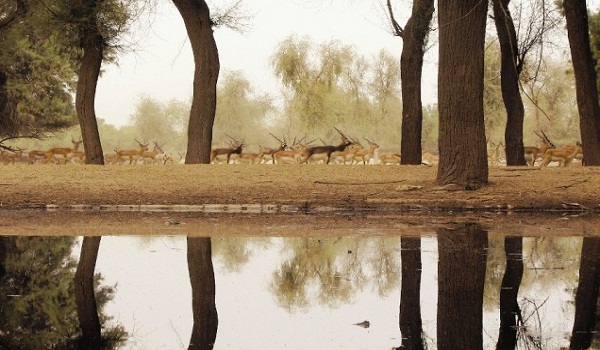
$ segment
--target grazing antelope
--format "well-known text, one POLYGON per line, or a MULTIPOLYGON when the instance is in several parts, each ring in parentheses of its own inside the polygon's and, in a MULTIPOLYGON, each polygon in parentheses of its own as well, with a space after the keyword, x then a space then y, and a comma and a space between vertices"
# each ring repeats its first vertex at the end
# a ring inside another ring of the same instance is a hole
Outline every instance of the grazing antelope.
POLYGON ((239 154, 234 160, 235 163, 242 164, 259 164, 263 158, 262 148, 258 153, 250 152, 244 152, 239 154))
POLYGON ((58 147, 51 148, 46 151, 45 158, 45 163, 54 162, 57 156, 62 157, 63 164, 67 164, 69 154, 76 152, 83 141, 82 140, 76 141, 73 138, 71 141, 74 147, 70 148, 62 147, 64 148, 58 147))
POLYGON ((542 130, 543 137, 534 131, 534 132, 538 137, 538 147, 528 146, 524 147, 524 152, 527 164, 534 167, 537 158, 543 156, 548 149, 554 149, 556 148, 552 142, 548 138, 542 130))
POLYGON ((373 157, 375 152, 379 147, 379 145, 365 138, 365 139, 369 144, 369 148, 367 149, 360 150, 355 153, 353 161, 353 164, 359 164, 361 161, 364 165, 368 164, 373 157))
POLYGON ((334 128, 340 135, 342 140, 340 144, 336 146, 331 145, 319 146, 308 147, 303 151, 301 163, 307 164, 309 160, 314 156, 323 155, 326 159, 325 164, 329 164, 331 157, 332 153, 339 151, 343 151, 349 146, 355 143, 349 140, 340 130, 334 127, 334 128))
POLYGON ((211 150, 210 163, 214 163, 218 162, 225 161, 225 164, 229 164, 232 155, 237 153, 237 155, 241 154, 244 146, 244 142, 242 141, 240 142, 230 136, 230 147, 226 148, 217 148, 211 150))
POLYGON ((143 144, 136 139, 135 140, 138 144, 141 147, 137 150, 122 150, 116 149, 115 152, 115 158, 114 163, 121 165, 121 159, 124 158, 129 158, 129 164, 132 164, 133 162, 134 157, 138 157, 142 156, 144 152, 148 151, 148 145, 150 144, 143 144))

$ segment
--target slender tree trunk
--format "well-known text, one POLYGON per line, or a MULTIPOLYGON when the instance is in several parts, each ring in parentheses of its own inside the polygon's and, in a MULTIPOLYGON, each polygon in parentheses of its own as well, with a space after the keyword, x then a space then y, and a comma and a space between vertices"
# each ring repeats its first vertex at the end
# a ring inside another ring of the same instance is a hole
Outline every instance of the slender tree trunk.
POLYGON ((10 99, 7 87, 7 77, 4 71, 3 72, 0 67, 0 137, 15 135, 19 133, 19 122, 17 116, 17 106, 15 102, 10 99))
POLYGON ((83 50, 83 55, 80 66, 76 92, 76 110, 81 130, 86 159, 85 164, 104 164, 103 152, 100 140, 95 111, 95 98, 98 79, 102 62, 105 45, 104 39, 98 29, 97 16, 102 0, 77 0, 73 9, 75 18, 82 19, 83 23, 79 24, 80 45, 83 50))
POLYGON ((590 45, 589 31, 586 0, 564 0, 563 4, 565 13, 569 41, 575 77, 577 102, 580 116, 580 130, 584 153, 584 164, 589 165, 596 166, 600 165, 600 107, 596 82, 597 77, 594 68, 594 62, 590 45))
POLYGON ((570 345, 570 349, 577 350, 589 349, 592 343, 593 338, 596 333, 595 329, 596 323, 596 312, 599 292, 600 278, 600 237, 584 237, 581 255, 579 273, 579 282, 575 299, 575 316, 570 345))
POLYGON ((80 258, 75 276, 75 295, 77 307, 77 312, 82 332, 82 338, 80 342, 80 348, 92 350, 97 349, 101 349, 101 329, 94 291, 94 274, 101 238, 99 235, 92 237, 84 237, 81 250, 80 258))
POLYGON ((483 348, 483 335, 482 331, 483 313, 483 294, 484 290, 488 240, 487 233, 477 224, 463 224, 451 229, 438 229, 438 247, 439 257, 438 274, 437 349, 446 350, 466 349, 475 350, 483 348))
POLYGON ((504 240, 504 247, 506 259, 506 269, 503 278, 500 293, 500 329, 496 349, 501 350, 512 350, 516 348, 517 338, 517 324, 521 318, 521 314, 517 299, 519 290, 523 275, 523 257, 522 253, 523 237, 506 237, 504 240))
POLYGON ((220 68, 217 46, 213 36, 212 23, 208 6, 204 0, 173 0, 183 19, 186 27, 193 51, 195 66, 193 89, 193 96, 188 129, 188 142, 186 160, 186 164, 209 163, 212 139, 212 133, 216 107, 216 86, 220 68))
POLYGON ((504 104, 507 114, 507 122, 505 132, 505 148, 507 165, 526 165, 524 154, 523 135, 524 107, 519 86, 519 77, 521 69, 519 62, 519 50, 516 33, 511 14, 508 7, 510 0, 493 0, 493 4, 494 20, 499 40, 501 52, 501 88, 504 104))
POLYGON ((439 59, 438 92, 439 118, 439 159, 437 179, 438 184, 457 184, 467 189, 476 189, 488 183, 488 171, 483 103, 484 53, 487 1, 475 0, 438 0, 439 34, 439 59))
POLYGON ((206 237, 194 238, 188 237, 188 251, 187 255, 189 272, 192 289, 193 325, 191 340, 188 349, 201 350, 213 349, 216 338, 218 326, 218 317, 215 300, 216 290, 214 272, 212 262, 211 243, 211 239, 206 237))
POLYGON ((402 117, 401 160, 401 164, 422 164, 422 122, 423 118, 422 105, 422 85, 421 81, 423 65, 424 50, 434 9, 434 0, 415 0, 413 2, 412 13, 402 33, 403 45, 401 61, 402 117))
POLYGON ((425 344, 423 338, 423 333, 420 300, 421 276, 422 267, 421 256, 421 237, 401 237, 401 290, 400 307, 399 324, 402 337, 402 344, 401 349, 420 350, 425 348, 425 344))

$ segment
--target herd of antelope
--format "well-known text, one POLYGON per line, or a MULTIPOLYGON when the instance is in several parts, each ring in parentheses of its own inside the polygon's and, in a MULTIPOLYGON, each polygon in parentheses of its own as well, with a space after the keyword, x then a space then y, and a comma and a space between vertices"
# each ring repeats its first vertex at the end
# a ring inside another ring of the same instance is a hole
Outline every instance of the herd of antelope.
MULTIPOLYGON (((365 138, 368 146, 364 147, 359 141, 348 137, 335 127, 341 138, 341 142, 336 145, 326 145, 310 146, 315 140, 305 143, 305 138, 294 141, 288 146, 285 136, 281 139, 272 134, 269 134, 280 143, 278 148, 271 148, 260 146, 258 152, 244 152, 245 143, 229 136, 229 147, 211 149, 210 164, 313 164, 317 163, 332 164, 379 164, 383 165, 400 164, 400 152, 380 152, 378 144, 365 138)), ((10 165, 19 162, 32 164, 37 163, 50 164, 84 163, 85 153, 79 149, 83 141, 71 139, 72 147, 56 147, 45 150, 33 150, 26 153, 21 150, 0 150, 0 161, 10 165)), ((559 166, 569 166, 575 159, 583 161, 583 151, 580 143, 557 149, 542 130, 542 135, 536 133, 539 139, 538 147, 525 147, 524 152, 528 166, 534 166, 537 160, 541 159, 539 166, 546 167, 552 162, 558 162, 559 166)), ((143 143, 135 139, 139 146, 139 149, 115 149, 113 153, 105 154, 105 164, 151 164, 184 163, 185 153, 179 153, 179 159, 175 161, 172 155, 164 152, 161 145, 155 140, 153 149, 149 150, 149 143, 143 143)), ((488 148, 488 159, 491 165, 499 165, 503 162, 500 149, 501 143, 488 148)), ((438 156, 424 150, 423 157, 423 164, 430 165, 437 163, 438 156)))

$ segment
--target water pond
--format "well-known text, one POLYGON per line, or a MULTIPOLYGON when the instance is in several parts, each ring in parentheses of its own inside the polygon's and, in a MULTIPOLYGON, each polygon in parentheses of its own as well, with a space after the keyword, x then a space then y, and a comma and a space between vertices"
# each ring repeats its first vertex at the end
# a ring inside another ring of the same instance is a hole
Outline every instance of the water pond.
MULTIPOLYGON (((559 349, 597 343, 594 322, 600 276, 600 227, 580 224, 559 235, 571 221, 558 219, 543 229, 546 233, 489 228, 475 220, 416 226, 410 232, 371 220, 354 220, 342 229, 305 223, 310 235, 290 234, 286 225, 270 224, 256 235, 249 228, 236 235, 218 233, 231 231, 226 222, 213 221, 210 235, 180 235, 179 223, 154 214, 165 226, 158 235, 112 235, 76 236, 69 227, 67 235, 0 236, 0 349, 71 348, 79 342, 85 348, 154 349, 387 349, 403 347, 413 349, 559 349)), ((304 224, 301 218, 294 222, 296 229, 304 224)))

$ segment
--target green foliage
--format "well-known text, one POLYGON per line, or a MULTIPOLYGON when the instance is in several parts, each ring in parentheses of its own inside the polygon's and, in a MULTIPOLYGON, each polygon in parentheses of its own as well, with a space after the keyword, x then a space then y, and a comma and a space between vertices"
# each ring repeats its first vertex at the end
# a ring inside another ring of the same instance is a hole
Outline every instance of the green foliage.
MULTIPOLYGON (((1 237, 1 241, 0 280, 0 344, 11 349, 74 349, 80 334, 73 287, 76 262, 70 253, 75 242, 75 237, 1 237)), ((101 276, 96 275, 96 294, 101 323, 106 324, 104 337, 120 340, 106 348, 112 348, 120 344, 127 334, 121 326, 108 326, 111 318, 102 314, 102 309, 115 293, 114 286, 100 286, 101 276)))

